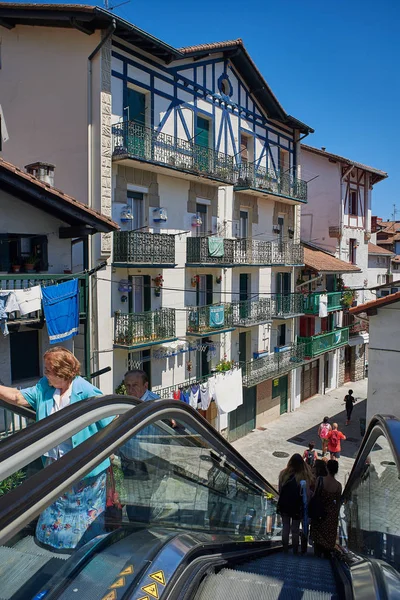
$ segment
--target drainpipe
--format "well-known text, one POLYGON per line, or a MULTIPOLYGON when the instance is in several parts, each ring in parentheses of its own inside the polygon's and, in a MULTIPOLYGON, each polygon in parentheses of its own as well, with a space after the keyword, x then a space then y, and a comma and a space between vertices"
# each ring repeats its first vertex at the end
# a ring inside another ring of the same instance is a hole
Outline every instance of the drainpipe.
MULTIPOLYGON (((88 206, 93 209, 93 154, 92 149, 93 143, 92 120, 92 62, 103 46, 111 37, 116 28, 116 21, 114 18, 111 24, 103 38, 88 57, 87 90, 87 132, 88 138, 87 142, 88 146, 88 206)), ((92 337, 90 329, 91 320, 97 305, 97 290, 92 290, 92 284, 89 284, 89 291, 88 306, 92 309, 90 319, 88 319, 89 327, 88 338, 92 337)), ((87 255, 88 267, 90 270, 93 266, 93 255, 92 240, 87 237, 87 255)), ((94 329, 96 337, 94 347, 98 350, 98 329, 97 325, 94 329)), ((86 365, 86 371, 90 374, 90 365, 86 365)), ((98 352, 96 355, 98 362, 98 352)))

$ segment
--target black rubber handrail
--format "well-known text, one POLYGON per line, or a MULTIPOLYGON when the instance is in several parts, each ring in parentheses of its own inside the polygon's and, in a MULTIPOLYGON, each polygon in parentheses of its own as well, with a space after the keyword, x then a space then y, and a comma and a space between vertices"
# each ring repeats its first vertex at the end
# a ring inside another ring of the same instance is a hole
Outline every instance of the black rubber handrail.
POLYGON ((110 396, 98 396, 72 404, 42 420, 33 424, 28 428, 20 430, 14 434, 0 441, 0 463, 24 449, 28 446, 39 441, 52 432, 76 419, 91 412, 95 412, 101 407, 125 404, 129 407, 134 407, 143 402, 130 396, 118 395, 112 395, 110 396))
MULTIPOLYGON (((272 493, 275 497, 277 492, 208 422, 185 403, 174 400, 156 400, 141 403, 125 414, 123 419, 116 419, 108 426, 74 449, 57 461, 31 477, 0 500, 0 543, 4 543, 22 527, 29 522, 64 491, 88 473, 136 433, 150 424, 165 419, 183 420, 203 437, 216 450, 225 456, 233 472, 240 474, 256 490, 262 493, 272 493)), ((40 422, 28 429, 39 428, 40 422)), ((109 396, 108 401, 112 400, 116 396, 109 396)), ((117 401, 121 401, 120 395, 117 401)))
POLYGON ((343 492, 342 499, 345 500, 350 496, 354 485, 358 483, 365 467, 365 462, 375 443, 380 435, 384 435, 388 440, 400 477, 400 420, 393 416, 389 415, 375 415, 370 422, 361 444, 345 487, 343 492))
POLYGON ((11 404, 4 401, 0 399, 0 408, 3 408, 18 415, 24 418, 31 420, 36 420, 36 412, 32 409, 27 407, 16 405, 11 404))

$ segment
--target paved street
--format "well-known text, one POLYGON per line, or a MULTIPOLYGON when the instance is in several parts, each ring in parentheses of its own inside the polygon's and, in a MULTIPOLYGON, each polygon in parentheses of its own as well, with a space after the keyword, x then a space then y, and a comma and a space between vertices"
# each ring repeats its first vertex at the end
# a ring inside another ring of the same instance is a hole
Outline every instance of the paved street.
POLYGON ((268 424, 265 431, 256 430, 232 444, 272 485, 277 485, 279 473, 286 465, 289 457, 296 452, 302 453, 307 447, 309 441, 314 440, 316 444, 316 448, 320 454, 321 448, 320 441, 317 435, 318 427, 324 416, 330 416, 331 422, 336 422, 349 440, 342 442, 342 453, 338 478, 343 484, 352 467, 361 439, 359 421, 361 417, 365 418, 367 390, 367 379, 354 383, 348 384, 324 395, 317 395, 303 403, 295 412, 285 414, 273 422, 268 424), (357 401, 354 408, 350 425, 346 426, 346 416, 343 399, 349 388, 353 390, 357 401), (278 458, 272 455, 277 451, 288 453, 288 457, 278 458))

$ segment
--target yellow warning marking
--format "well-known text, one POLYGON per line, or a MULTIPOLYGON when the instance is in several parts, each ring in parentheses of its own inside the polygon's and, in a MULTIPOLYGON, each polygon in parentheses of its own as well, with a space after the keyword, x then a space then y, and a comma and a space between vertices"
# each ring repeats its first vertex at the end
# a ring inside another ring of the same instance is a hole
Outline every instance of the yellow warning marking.
POLYGON ((158 571, 148 576, 156 581, 160 584, 165 585, 165 579, 164 572, 161 570, 158 571))
POLYGON ((254 539, 254 536, 247 535, 249 536, 244 536, 244 540, 247 541, 254 541, 255 537, 254 539))
POLYGON ((134 569, 133 565, 130 565, 122 571, 120 573, 121 577, 122 576, 133 574, 134 570, 134 569))
POLYGON ((102 600, 117 600, 117 595, 115 591, 115 590, 112 591, 107 594, 107 595, 102 598, 102 600))
POLYGON ((147 596, 143 597, 142 597, 137 600, 149 600, 149 597, 147 596))
POLYGON ((126 578, 122 577, 121 578, 114 582, 110 587, 110 589, 119 588, 124 587, 126 584, 125 579, 126 578))
POLYGON ((159 597, 158 590, 156 583, 151 583, 141 588, 145 593, 149 594, 158 600, 159 597))

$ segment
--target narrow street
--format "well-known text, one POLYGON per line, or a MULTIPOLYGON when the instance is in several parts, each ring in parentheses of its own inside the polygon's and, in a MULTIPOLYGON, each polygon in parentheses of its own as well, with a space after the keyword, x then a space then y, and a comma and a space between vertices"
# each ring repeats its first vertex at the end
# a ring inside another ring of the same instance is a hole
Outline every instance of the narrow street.
POLYGON ((337 422, 341 431, 346 435, 347 440, 342 442, 342 452, 338 477, 343 485, 350 472, 362 438, 360 434, 360 418, 365 418, 366 411, 367 379, 347 384, 324 395, 317 395, 305 402, 294 412, 284 414, 278 419, 268 424, 264 431, 255 430, 232 444, 272 485, 277 486, 279 473, 286 465, 291 455, 297 452, 302 454, 307 447, 309 441, 315 441, 319 456, 321 452, 321 445, 317 434, 318 428, 324 416, 330 416, 330 423, 337 422), (350 425, 346 426, 346 414, 344 406, 344 397, 349 389, 353 389, 356 400, 350 425), (275 452, 285 453, 284 457, 273 456, 275 452))

